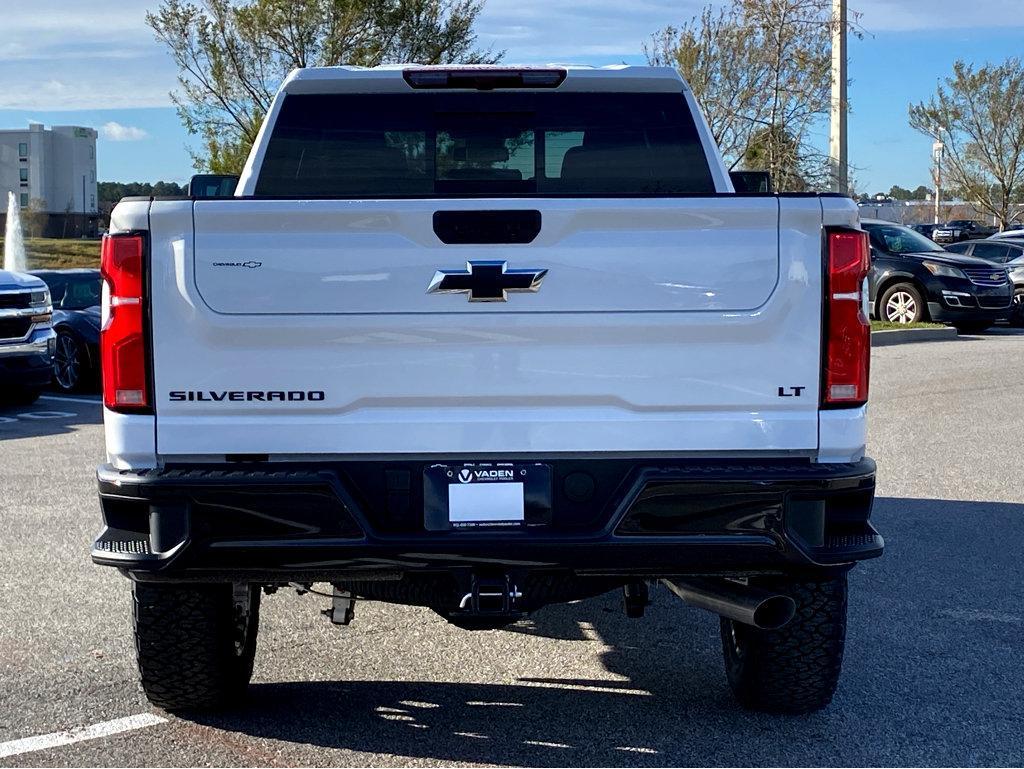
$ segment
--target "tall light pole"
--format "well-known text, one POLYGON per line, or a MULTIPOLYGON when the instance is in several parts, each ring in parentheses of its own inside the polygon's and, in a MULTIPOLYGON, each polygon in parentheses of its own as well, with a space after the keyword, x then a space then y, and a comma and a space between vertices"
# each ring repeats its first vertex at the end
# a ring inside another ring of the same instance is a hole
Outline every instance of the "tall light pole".
POLYGON ((933 180, 935 185, 934 202, 934 224, 940 224, 940 209, 942 177, 942 165, 944 153, 944 144, 939 138, 933 144, 932 152, 933 158, 933 180))
POLYGON ((830 159, 832 187, 833 191, 845 194, 849 193, 847 127, 847 0, 833 0, 832 23, 832 46, 830 129, 830 159))

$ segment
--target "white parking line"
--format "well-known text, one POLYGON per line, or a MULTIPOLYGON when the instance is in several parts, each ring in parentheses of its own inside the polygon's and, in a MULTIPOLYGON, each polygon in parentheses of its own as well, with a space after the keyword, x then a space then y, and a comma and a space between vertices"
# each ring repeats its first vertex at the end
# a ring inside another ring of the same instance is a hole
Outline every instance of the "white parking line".
POLYGON ((167 719, 151 713, 143 713, 75 729, 0 743, 0 759, 12 756, 109 736, 116 734, 166 723, 167 719))
POLYGON ((47 395, 40 396, 40 400, 49 400, 70 402, 79 403, 86 403, 100 405, 102 401, 98 398, 94 398, 86 396, 80 397, 59 396, 47 395))

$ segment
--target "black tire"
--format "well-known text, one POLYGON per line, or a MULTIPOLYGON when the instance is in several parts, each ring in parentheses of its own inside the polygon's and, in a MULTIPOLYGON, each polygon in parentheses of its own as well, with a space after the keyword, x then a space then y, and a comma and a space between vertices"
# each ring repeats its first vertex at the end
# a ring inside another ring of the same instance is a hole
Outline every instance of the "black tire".
POLYGON ((722 618, 721 635, 727 678, 736 698, 745 708, 773 713, 801 714, 819 710, 831 702, 840 677, 846 635, 847 581, 845 575, 821 581, 791 581, 779 579, 757 581, 758 586, 790 596, 796 603, 796 614, 790 622, 776 630, 761 630, 722 618))
POLYGON ((55 388, 66 393, 75 393, 87 388, 93 382, 94 376, 89 365, 89 361, 84 342, 72 331, 68 328, 59 328, 57 332, 53 365, 53 383, 55 388))
POLYGON ((877 318, 882 321, 900 323, 920 322, 928 320, 927 307, 920 290, 914 285, 910 283, 896 283, 887 287, 881 296, 876 309, 877 318), (893 310, 897 313, 902 320, 894 319, 893 310), (907 308, 913 312, 904 312, 900 307, 907 308), (890 307, 890 302, 894 303, 895 307, 890 307))
POLYGON ((977 334, 982 333, 990 328, 994 324, 990 321, 977 321, 975 322, 965 322, 953 324, 955 326, 959 333, 968 334, 977 334))
POLYGON ((1009 319, 1010 326, 1017 328, 1024 327, 1024 287, 1018 285, 1014 291, 1012 309, 1012 313, 1009 319))
POLYGON ((134 582, 133 587, 133 623, 138 666, 143 690, 151 703, 168 711, 209 710, 236 703, 244 696, 253 671, 259 620, 260 591, 257 586, 247 586, 247 598, 236 603, 232 585, 167 585, 134 582))
POLYGON ((42 393, 42 389, 30 388, 10 388, 0 390, 0 407, 5 406, 23 407, 32 405, 38 400, 42 393))

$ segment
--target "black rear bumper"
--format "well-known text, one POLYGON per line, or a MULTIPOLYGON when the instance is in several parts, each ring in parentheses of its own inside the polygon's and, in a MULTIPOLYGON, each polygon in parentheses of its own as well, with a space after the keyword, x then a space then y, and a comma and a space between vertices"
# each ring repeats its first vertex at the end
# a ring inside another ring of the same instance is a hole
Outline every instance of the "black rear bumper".
POLYGON ((143 580, 245 581, 271 583, 394 578, 405 573, 507 568, 537 572, 570 572, 580 576, 645 577, 779 573, 841 567, 882 554, 883 541, 869 521, 875 486, 875 462, 819 465, 806 461, 710 462, 530 458, 552 465, 552 513, 549 525, 514 530, 428 531, 423 524, 423 469, 429 461, 341 463, 307 466, 269 464, 177 467, 137 472, 98 468, 99 491, 105 526, 91 550, 95 563, 118 567, 143 580))

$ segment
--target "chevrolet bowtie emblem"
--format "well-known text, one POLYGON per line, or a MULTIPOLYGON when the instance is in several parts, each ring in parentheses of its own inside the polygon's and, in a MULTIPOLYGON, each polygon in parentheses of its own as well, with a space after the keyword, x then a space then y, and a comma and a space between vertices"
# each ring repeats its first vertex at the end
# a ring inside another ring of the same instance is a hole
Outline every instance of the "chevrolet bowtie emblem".
POLYGON ((509 269, 505 261, 468 261, 465 270, 437 270, 427 289, 427 293, 467 293, 470 302, 487 301, 507 301, 508 292, 537 292, 547 273, 547 269, 509 269))

